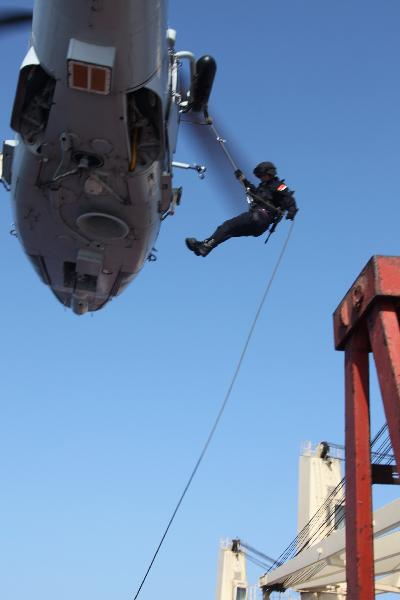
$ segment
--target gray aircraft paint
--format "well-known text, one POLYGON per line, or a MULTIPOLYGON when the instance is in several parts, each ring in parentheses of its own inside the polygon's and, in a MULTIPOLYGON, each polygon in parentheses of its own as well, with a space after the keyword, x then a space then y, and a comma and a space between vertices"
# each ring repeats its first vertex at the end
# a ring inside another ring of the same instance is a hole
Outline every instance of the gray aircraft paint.
MULTIPOLYGON (((46 128, 32 143, 19 137, 12 164, 12 197, 18 236, 44 282, 48 284, 62 303, 79 313, 98 309, 127 285, 140 270, 151 252, 159 230, 162 212, 167 209, 172 198, 171 179, 171 154, 175 147, 178 121, 178 109, 170 86, 172 66, 167 41, 164 2, 149 0, 37 0, 35 4, 31 48, 21 68, 21 75, 37 63, 56 80, 46 128), (130 170, 132 136, 128 126, 130 117, 134 124, 139 123, 136 103, 143 88, 149 89, 150 104, 156 101, 163 120, 158 131, 160 147, 155 160, 151 159, 155 144, 150 131, 149 159, 144 146, 143 163, 130 170), (111 94, 103 94, 71 89, 68 83, 68 59, 111 68, 111 94), (98 166, 79 162, 78 156, 96 156, 98 166), (106 231, 105 235, 94 232, 98 225, 106 231), (170 139, 165 139, 165 131, 169 132, 170 139), (163 122, 167 114, 170 123, 163 122)), ((22 76, 15 103, 24 98, 24 81, 22 76)), ((23 127, 34 114, 30 106, 23 127)))

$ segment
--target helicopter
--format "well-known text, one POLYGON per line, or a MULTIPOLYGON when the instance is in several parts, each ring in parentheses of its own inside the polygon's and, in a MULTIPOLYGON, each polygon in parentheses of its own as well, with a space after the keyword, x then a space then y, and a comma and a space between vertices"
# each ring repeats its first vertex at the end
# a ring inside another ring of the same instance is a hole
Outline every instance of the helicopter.
POLYGON ((206 167, 174 162, 179 127, 182 115, 192 111, 205 114, 216 71, 216 61, 208 54, 197 59, 190 51, 175 51, 176 31, 167 27, 165 2, 159 0, 36 0, 32 15, 11 15, 2 22, 14 23, 32 18, 32 31, 29 49, 21 65, 11 118, 11 126, 17 138, 3 142, 1 180, 11 194, 16 236, 42 282, 48 286, 60 302, 78 315, 99 310, 126 288, 147 261, 155 260, 154 247, 163 219, 174 213, 180 202, 182 189, 172 187, 173 167, 195 169, 202 178, 206 167))

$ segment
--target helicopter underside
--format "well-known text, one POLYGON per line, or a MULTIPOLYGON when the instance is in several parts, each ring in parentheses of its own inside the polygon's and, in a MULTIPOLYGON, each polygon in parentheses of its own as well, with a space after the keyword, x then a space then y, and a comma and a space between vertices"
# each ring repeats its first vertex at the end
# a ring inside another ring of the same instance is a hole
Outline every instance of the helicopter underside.
POLYGON ((97 310, 122 291, 140 270, 147 259, 152 260, 152 251, 164 213, 168 211, 173 195, 171 184, 171 151, 173 140, 167 140, 168 125, 165 115, 171 113, 172 96, 168 90, 170 62, 166 47, 163 6, 155 1, 133 0, 99 5, 94 12, 89 6, 75 0, 68 4, 55 0, 49 12, 47 3, 38 0, 35 6, 31 47, 22 65, 12 117, 12 127, 18 133, 17 144, 13 152, 11 186, 16 230, 23 247, 43 282, 49 286, 61 303, 79 314, 97 310), (56 28, 60 35, 51 37, 49 33, 56 28))
POLYGON ((152 118, 147 107, 149 98, 157 105, 156 95, 150 90, 142 89, 138 100, 138 93, 107 97, 86 98, 85 93, 62 89, 57 85, 52 101, 57 108, 50 111, 45 135, 43 135, 35 109, 46 104, 37 98, 26 104, 21 118, 20 139, 14 153, 13 170, 15 181, 13 188, 15 220, 18 234, 26 252, 43 282, 49 285, 62 304, 71 308, 78 314, 99 309, 108 301, 123 290, 151 256, 164 208, 168 207, 171 194, 171 176, 165 170, 160 137, 157 132, 156 117, 152 118), (59 133, 59 113, 79 115, 79 124, 59 133), (140 100, 145 108, 140 110, 140 100))
MULTIPOLYGON (((15 216, 18 235, 28 256, 43 282, 49 286, 62 304, 73 309, 78 314, 99 309, 127 286, 141 269, 146 259, 151 258, 153 245, 157 236, 160 224, 159 203, 159 186, 150 186, 149 182, 160 178, 160 165, 154 162, 147 172, 140 176, 122 179, 112 192, 120 198, 113 197, 103 185, 109 187, 109 180, 100 169, 70 177, 61 185, 33 187, 31 182, 18 178, 15 195, 15 216)), ((31 170, 24 166, 24 176, 31 170)), ((25 156, 25 161, 30 162, 33 157, 25 156)))
POLYGON ((191 52, 174 52, 175 31, 166 29, 165 2, 158 0, 111 0, 83 2, 79 0, 36 0, 30 48, 21 67, 10 126, 17 132, 17 142, 5 143, 6 168, 1 177, 11 188, 16 232, 26 253, 43 282, 49 286, 61 303, 79 314, 97 310, 122 291, 148 260, 154 259, 153 248, 163 217, 173 213, 181 193, 172 189, 172 157, 175 150, 181 112, 206 109, 216 68, 214 59, 206 55, 196 62, 191 52), (190 69, 190 90, 179 84, 178 69, 186 59, 190 69))

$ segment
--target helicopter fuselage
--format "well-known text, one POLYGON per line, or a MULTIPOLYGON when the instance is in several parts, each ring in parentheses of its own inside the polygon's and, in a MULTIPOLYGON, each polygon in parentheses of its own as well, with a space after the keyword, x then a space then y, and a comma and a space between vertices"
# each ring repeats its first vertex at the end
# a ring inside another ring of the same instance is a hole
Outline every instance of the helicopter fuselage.
POLYGON ((176 67, 168 40, 164 2, 154 0, 36 0, 30 49, 22 64, 12 117, 12 127, 18 132, 16 143, 9 145, 8 150, 13 150, 10 179, 16 231, 25 251, 41 278, 52 290, 61 303, 79 313, 97 310, 122 291, 151 256, 162 218, 173 200, 172 177, 172 156, 175 148, 179 117, 178 101, 175 94, 176 67))

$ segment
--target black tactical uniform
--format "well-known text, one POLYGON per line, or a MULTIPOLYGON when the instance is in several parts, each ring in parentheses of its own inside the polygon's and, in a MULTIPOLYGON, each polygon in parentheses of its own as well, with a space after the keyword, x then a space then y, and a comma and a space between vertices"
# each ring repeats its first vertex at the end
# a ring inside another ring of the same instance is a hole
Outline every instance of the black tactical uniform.
POLYGON ((243 183, 251 199, 250 207, 248 211, 226 221, 216 229, 212 236, 201 242, 193 238, 186 238, 186 246, 197 255, 206 256, 211 250, 231 237, 248 236, 259 236, 264 233, 275 219, 286 211, 286 218, 293 220, 298 209, 293 194, 284 182, 276 176, 276 169, 272 162, 262 162, 254 170, 254 174, 261 179, 261 183, 256 187, 247 180, 239 170, 235 172, 236 177, 243 183))

